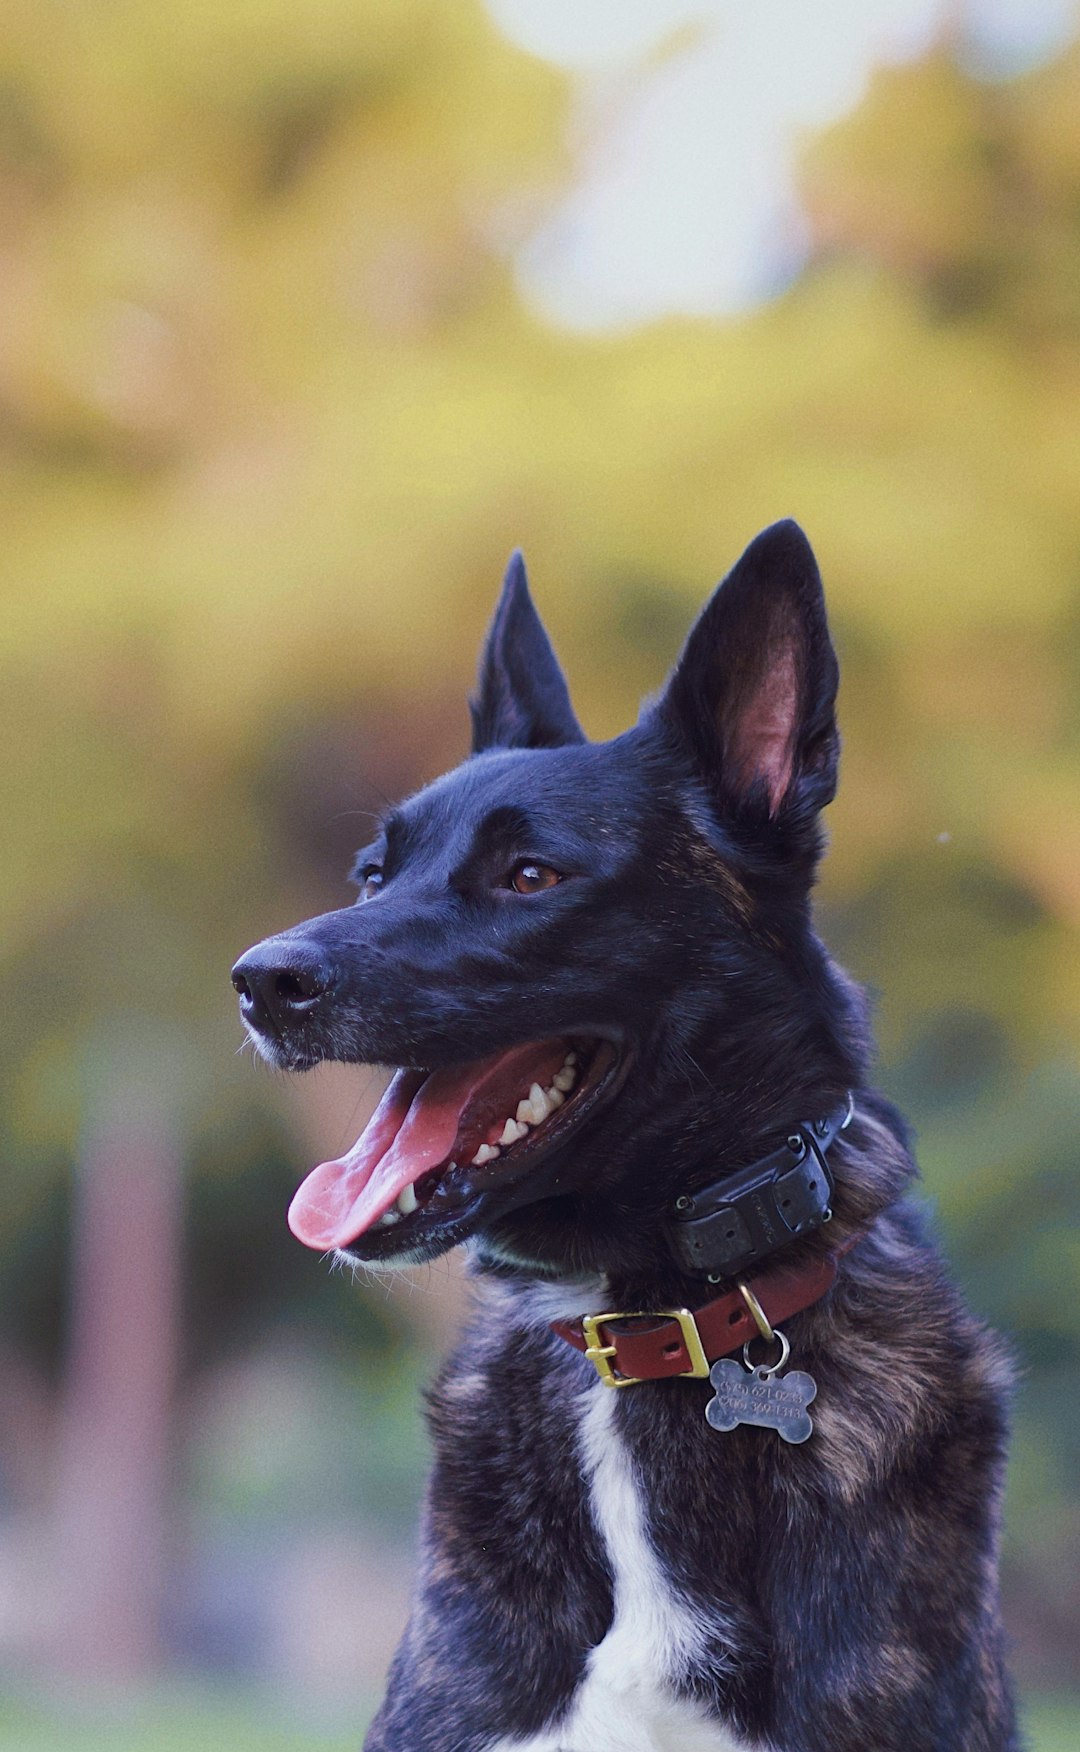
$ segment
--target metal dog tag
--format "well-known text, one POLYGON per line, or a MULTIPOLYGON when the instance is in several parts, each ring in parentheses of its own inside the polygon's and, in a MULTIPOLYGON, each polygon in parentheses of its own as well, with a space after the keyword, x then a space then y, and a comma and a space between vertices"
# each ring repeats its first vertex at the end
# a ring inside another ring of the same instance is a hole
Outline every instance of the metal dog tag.
POLYGON ((710 1380, 717 1394, 706 1406, 705 1415, 711 1427, 728 1432, 742 1423, 774 1429, 784 1441, 793 1444, 805 1442, 812 1433, 813 1424, 807 1407, 816 1396, 817 1384, 808 1373, 796 1370, 782 1376, 777 1373, 789 1355, 787 1341, 777 1332, 782 1344, 780 1361, 770 1367, 750 1367, 744 1346, 744 1363, 727 1357, 714 1363, 710 1371, 710 1380))

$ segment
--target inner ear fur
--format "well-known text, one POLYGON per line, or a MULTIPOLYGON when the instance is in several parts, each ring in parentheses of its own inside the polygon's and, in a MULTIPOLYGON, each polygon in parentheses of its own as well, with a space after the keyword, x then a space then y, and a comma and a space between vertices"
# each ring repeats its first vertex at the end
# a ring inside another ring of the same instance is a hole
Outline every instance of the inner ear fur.
POLYGON ((561 746, 586 740, 572 707, 566 682, 548 636, 530 596, 523 555, 516 549, 509 561, 501 594, 482 651, 476 693, 470 701, 473 754, 496 748, 532 748, 561 746))
POLYGON ((660 704, 661 715, 687 743, 705 779, 727 807, 776 818, 793 809, 817 811, 835 795, 838 749, 835 709, 838 669, 828 630, 820 575, 810 544, 797 524, 789 520, 772 525, 756 537, 713 595, 694 626, 660 704))

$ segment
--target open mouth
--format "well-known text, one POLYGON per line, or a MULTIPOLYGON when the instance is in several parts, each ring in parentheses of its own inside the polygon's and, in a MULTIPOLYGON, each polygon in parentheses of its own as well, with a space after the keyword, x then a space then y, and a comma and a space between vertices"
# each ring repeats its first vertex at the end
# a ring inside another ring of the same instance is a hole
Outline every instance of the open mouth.
POLYGON ((365 1258, 405 1253, 448 1224, 457 1226, 492 1194, 507 1194, 614 1090, 620 1058, 611 1041, 565 1036, 519 1046, 485 1059, 436 1071, 405 1069, 396 1072, 361 1136, 343 1157, 318 1165, 299 1187, 288 1212, 289 1226, 300 1241, 320 1251, 350 1248, 363 1236, 365 1258))

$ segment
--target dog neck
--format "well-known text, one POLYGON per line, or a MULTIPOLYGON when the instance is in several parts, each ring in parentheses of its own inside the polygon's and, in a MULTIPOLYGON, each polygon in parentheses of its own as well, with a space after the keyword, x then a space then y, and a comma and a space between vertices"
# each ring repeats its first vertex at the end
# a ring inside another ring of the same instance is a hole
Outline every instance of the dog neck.
MULTIPOLYGON (((607 1258, 595 1247, 587 1263, 573 1247, 542 1259, 507 1250, 501 1239, 479 1234, 470 1245, 473 1272, 493 1284, 499 1283, 516 1296, 528 1321, 575 1317, 599 1308, 628 1307, 699 1306, 713 1294, 709 1270, 689 1270, 667 1240, 675 1199, 641 1219, 642 1244, 632 1258, 625 1255, 622 1244, 607 1258)), ((864 1090, 855 1096, 851 1121, 833 1136, 828 1155, 832 1220, 825 1226, 809 1224, 805 1232, 785 1234, 764 1263, 785 1267, 830 1253, 843 1254, 852 1237, 863 1234, 905 1193, 916 1173, 902 1125, 888 1102, 864 1090)), ((737 1163, 714 1183, 717 1191, 751 1180, 769 1155, 741 1167, 737 1163)), ((711 1193, 714 1184, 697 1169, 693 1179, 695 1211, 701 1209, 702 1188, 711 1193)), ((740 1270, 757 1270, 757 1260, 731 1263, 721 1275, 729 1284, 740 1270)), ((794 1161, 785 1137, 797 1135, 798 1126, 776 1131, 794 1161)), ((829 1116, 830 1121, 847 1117, 847 1101, 829 1116)))

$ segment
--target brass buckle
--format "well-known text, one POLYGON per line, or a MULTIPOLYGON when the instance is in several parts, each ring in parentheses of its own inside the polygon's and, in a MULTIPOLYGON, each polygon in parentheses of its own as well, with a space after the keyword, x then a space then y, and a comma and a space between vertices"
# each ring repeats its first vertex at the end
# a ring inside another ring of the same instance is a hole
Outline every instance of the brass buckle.
POLYGON ((582 1329, 588 1343, 584 1354, 595 1368, 603 1384, 608 1387, 619 1388, 641 1383, 648 1378, 625 1376, 615 1372, 611 1360, 616 1353, 616 1345, 603 1343, 599 1328, 610 1322, 638 1318, 672 1318, 678 1323, 686 1350, 691 1359, 691 1368, 669 1378, 708 1378, 710 1369, 693 1313, 688 1308, 582 1316, 582 1329))
POLYGON ((771 1342, 776 1335, 760 1302, 745 1280, 739 1277, 736 1281, 736 1286, 748 1311, 753 1319, 759 1334, 767 1342, 771 1342))

